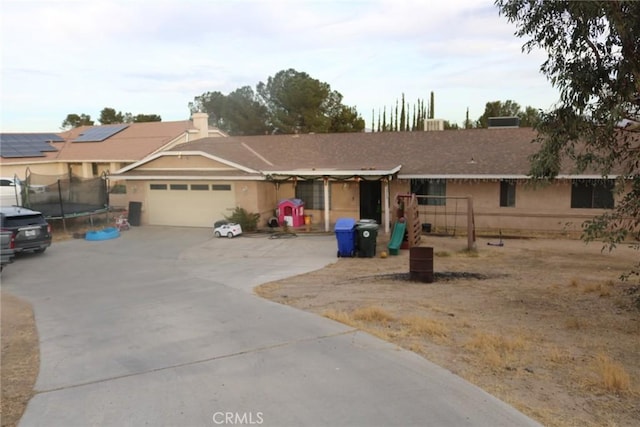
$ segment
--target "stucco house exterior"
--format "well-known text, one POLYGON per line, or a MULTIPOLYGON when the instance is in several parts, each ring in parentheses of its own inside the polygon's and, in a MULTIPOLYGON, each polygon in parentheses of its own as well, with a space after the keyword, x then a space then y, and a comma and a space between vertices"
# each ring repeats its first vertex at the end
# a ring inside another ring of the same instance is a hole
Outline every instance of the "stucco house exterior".
POLYGON ((437 228, 457 222, 464 223, 467 212, 467 200, 472 199, 475 226, 478 231, 562 232, 579 230, 582 222, 613 207, 612 176, 605 180, 597 174, 575 174, 569 165, 565 165, 552 185, 535 188, 528 177, 529 157, 539 148, 532 141, 536 135, 531 128, 496 128, 443 131, 286 135, 275 135, 197 139, 160 150, 115 172, 111 178, 126 181, 128 200, 142 203, 141 224, 208 227, 238 207, 260 214, 262 225, 273 216, 280 199, 295 198, 305 201, 305 215, 310 215, 314 227, 330 232, 338 217, 374 218, 381 224, 382 232, 389 232, 393 218, 393 209, 396 194, 415 193, 419 195, 444 196, 420 199, 420 220, 437 228))

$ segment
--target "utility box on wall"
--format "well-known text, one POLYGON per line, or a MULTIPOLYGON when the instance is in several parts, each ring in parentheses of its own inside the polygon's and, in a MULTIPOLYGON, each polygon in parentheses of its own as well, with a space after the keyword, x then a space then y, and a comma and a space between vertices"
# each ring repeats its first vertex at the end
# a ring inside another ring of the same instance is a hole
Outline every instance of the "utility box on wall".
POLYGON ((300 199, 293 198, 289 199, 285 199, 280 201, 278 205, 278 220, 280 224, 285 224, 292 227, 299 227, 304 226, 304 202, 300 199))

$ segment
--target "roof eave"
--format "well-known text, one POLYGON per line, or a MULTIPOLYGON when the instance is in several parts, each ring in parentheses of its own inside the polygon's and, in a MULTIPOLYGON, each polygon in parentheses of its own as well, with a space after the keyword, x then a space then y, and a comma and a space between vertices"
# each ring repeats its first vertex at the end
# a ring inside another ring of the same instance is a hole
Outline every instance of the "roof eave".
POLYGON ((399 172, 401 165, 395 167, 390 169, 306 169, 284 170, 263 170, 262 173, 274 176, 384 176, 393 175, 399 172))
MULTIPOLYGON (((473 179, 480 180, 485 179, 489 180, 502 179, 532 179, 531 175, 515 174, 399 174, 397 179, 473 179)), ((555 176, 555 179, 603 179, 603 175, 575 175, 563 174, 555 176)), ((619 175, 610 175, 606 178, 615 179, 619 177, 619 175)))

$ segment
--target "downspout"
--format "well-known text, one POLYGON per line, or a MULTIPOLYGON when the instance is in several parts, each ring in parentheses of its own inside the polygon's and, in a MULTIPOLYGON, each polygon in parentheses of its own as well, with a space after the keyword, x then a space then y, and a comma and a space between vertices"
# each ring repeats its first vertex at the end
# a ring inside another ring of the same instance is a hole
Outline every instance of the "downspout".
POLYGON ((330 223, 329 225, 330 220, 329 199, 329 179, 326 177, 323 178, 324 184, 324 216, 325 228, 325 232, 329 232, 330 230, 330 223))
POLYGON ((389 198, 390 192, 389 190, 391 177, 384 180, 385 185, 384 186, 384 226, 385 234, 390 234, 390 203, 389 198))

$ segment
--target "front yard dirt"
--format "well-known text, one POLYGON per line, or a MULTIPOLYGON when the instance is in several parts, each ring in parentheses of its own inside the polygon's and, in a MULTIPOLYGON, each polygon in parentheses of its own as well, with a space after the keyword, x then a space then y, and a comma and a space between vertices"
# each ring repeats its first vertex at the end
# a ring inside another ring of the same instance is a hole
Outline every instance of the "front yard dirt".
MULTIPOLYGON (((399 255, 386 258, 343 258, 321 270, 260 286, 254 291, 263 297, 355 326, 421 355, 477 385, 547 426, 632 426, 640 421, 640 287, 637 282, 621 281, 619 277, 637 263, 640 253, 626 246, 603 254, 598 243, 586 244, 578 240, 508 239, 502 247, 487 245, 497 240, 478 240, 477 251, 466 251, 466 238, 424 236, 421 246, 433 246, 436 281, 430 284, 409 281, 409 250, 402 250, 399 255)), ((378 241, 378 254, 386 247, 378 241)))
POLYGON ((3 292, 0 294, 1 312, 1 356, 0 373, 1 390, 0 403, 0 418, 2 427, 16 426, 21 417, 32 394, 39 368, 39 353, 38 336, 32 309, 29 303, 3 292))

